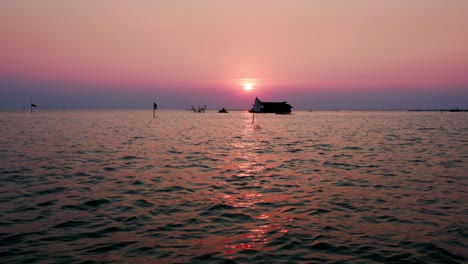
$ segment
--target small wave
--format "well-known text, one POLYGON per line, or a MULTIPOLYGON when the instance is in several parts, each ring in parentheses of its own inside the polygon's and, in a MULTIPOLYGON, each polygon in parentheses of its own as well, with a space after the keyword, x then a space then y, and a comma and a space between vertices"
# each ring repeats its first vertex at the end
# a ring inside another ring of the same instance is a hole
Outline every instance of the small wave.
POLYGON ((251 222, 255 220, 255 219, 248 215, 240 213, 223 213, 225 214, 221 214, 221 218, 222 217, 233 220, 243 222, 251 222))
POLYGON ((343 150, 363 150, 363 148, 356 146, 346 146, 348 147, 344 147, 343 150))
POLYGON ((126 242, 104 243, 91 247, 84 250, 88 253, 99 254, 103 254, 112 251, 119 250, 128 246, 137 243, 134 241, 128 241, 126 242))
POLYGON ((35 193, 38 195, 54 194, 62 192, 68 189, 67 187, 55 187, 57 188, 52 188, 44 190, 42 190, 35 193))
POLYGON ((181 154, 184 152, 180 151, 179 151, 174 148, 168 151, 169 154, 181 154))
POLYGON ((92 176, 90 174, 83 172, 77 172, 72 175, 78 177, 87 176, 92 176))
POLYGON ((32 237, 41 236, 45 234, 44 232, 25 232, 27 233, 23 233, 7 236, 5 237, 0 240, 0 246, 5 246, 20 243, 24 242, 25 240, 30 238, 32 237))
POLYGON ((211 253, 206 253, 197 256, 190 259, 190 263, 236 263, 236 262, 230 259, 221 257, 217 254, 211 253))
POLYGON ((390 222, 403 223, 415 223, 412 221, 400 219, 394 216, 388 215, 384 215, 382 216, 378 216, 375 218, 382 220, 386 222, 390 222))
POLYGON ((320 215, 325 214, 331 212, 330 210, 322 209, 316 209, 312 212, 308 214, 311 215, 320 215))
POLYGON ((349 203, 347 202, 341 202, 337 203, 332 203, 339 206, 340 206, 340 207, 352 210, 356 210, 357 208, 349 203))
POLYGON ((454 260, 465 261, 467 261, 468 259, 462 255, 460 255, 453 253, 448 250, 438 246, 432 243, 417 243, 413 245, 412 246, 420 252, 426 255, 427 254, 428 259, 440 261, 440 263, 453 263, 454 260))
POLYGON ((50 206, 55 204, 59 201, 57 200, 48 200, 50 201, 42 202, 35 205, 41 207, 50 206))
POLYGON ((131 182, 131 185, 145 185, 145 183, 144 182, 139 180, 134 180, 136 181, 131 182))
POLYGON ((156 190, 156 192, 192 192, 190 193, 194 192, 194 190, 180 186, 176 185, 178 186, 174 186, 161 189, 156 190))
POLYGON ((134 204, 139 207, 146 208, 155 206, 154 205, 154 204, 149 202, 144 199, 142 199, 135 201, 134 204))
POLYGON ((236 208, 234 207, 229 205, 223 204, 218 204, 213 206, 206 210, 209 212, 217 212, 225 210, 232 210, 236 208))
POLYGON ((291 149, 287 151, 293 153, 305 151, 303 149, 295 148, 296 149, 291 149))
POLYGON ((139 157, 128 155, 130 156, 125 156, 120 158, 120 160, 130 160, 141 159, 139 157))
POLYGON ((333 244, 328 243, 324 242, 318 242, 316 243, 315 243, 311 246, 313 249, 323 251, 323 250, 327 251, 328 250, 332 250, 336 248, 333 244))
POLYGON ((55 228, 63 228, 76 227, 86 225, 90 223, 85 221, 70 220, 70 221, 63 222, 52 227, 55 228))
POLYGON ((83 204, 84 206, 91 207, 99 207, 103 205, 105 205, 111 203, 111 201, 107 199, 98 199, 94 200, 91 200, 84 203, 83 204))
POLYGON ((354 165, 346 163, 341 163, 325 161, 323 164, 324 166, 336 168, 342 168, 347 170, 351 169, 355 169, 360 168, 362 167, 358 165, 354 165))

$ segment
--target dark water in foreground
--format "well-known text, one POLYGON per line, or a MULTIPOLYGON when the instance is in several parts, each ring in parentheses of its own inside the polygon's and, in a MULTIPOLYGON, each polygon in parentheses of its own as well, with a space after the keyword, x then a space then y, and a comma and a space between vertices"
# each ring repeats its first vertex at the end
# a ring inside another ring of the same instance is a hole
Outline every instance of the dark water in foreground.
POLYGON ((352 112, 297 112, 291 116, 257 115, 253 127, 250 114, 244 112, 196 114, 184 111, 159 111, 153 120, 149 111, 69 111, 71 112, 0 113, 0 262, 5 263, 255 263, 467 263, 468 256, 468 113, 352 112))

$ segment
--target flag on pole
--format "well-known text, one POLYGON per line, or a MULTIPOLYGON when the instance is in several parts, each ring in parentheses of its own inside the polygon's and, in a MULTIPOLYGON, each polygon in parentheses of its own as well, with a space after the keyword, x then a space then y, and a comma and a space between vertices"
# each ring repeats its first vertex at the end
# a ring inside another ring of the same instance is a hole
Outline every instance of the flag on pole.
POLYGON ((37 107, 37 105, 36 104, 32 104, 31 102, 31 107, 37 107))

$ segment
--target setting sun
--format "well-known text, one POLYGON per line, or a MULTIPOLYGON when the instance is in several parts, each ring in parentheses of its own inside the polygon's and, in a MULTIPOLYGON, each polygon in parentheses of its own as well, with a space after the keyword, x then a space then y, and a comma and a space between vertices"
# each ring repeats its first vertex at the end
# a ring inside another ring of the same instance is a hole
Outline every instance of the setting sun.
POLYGON ((254 88, 252 83, 248 82, 250 83, 245 83, 244 86, 244 90, 249 91, 250 91, 254 88))

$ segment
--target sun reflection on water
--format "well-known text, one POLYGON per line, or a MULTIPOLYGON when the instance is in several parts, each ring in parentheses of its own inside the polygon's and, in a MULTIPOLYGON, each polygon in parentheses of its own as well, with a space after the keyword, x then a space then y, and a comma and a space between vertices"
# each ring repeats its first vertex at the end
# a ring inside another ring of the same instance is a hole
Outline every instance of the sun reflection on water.
MULTIPOLYGON (((260 179, 268 176, 266 172, 266 166, 264 162, 264 157, 257 151, 260 147, 258 144, 260 127, 252 124, 249 115, 245 121, 243 130, 237 141, 232 143, 233 149, 237 150, 236 155, 232 158, 236 162, 236 174, 232 175, 233 178, 237 177, 243 183, 242 187, 235 190, 236 194, 224 194, 223 199, 225 204, 237 209, 239 213, 249 215, 254 221, 247 221, 243 224, 245 231, 236 235, 225 237, 223 241, 224 253, 229 255, 244 250, 259 250, 266 251, 274 249, 269 244, 275 239, 288 232, 286 226, 291 219, 286 218, 279 212, 271 211, 269 204, 273 204, 278 197, 274 198, 272 193, 267 192, 270 187, 271 181, 260 179)), ((237 188, 235 185, 230 188, 237 188)))

